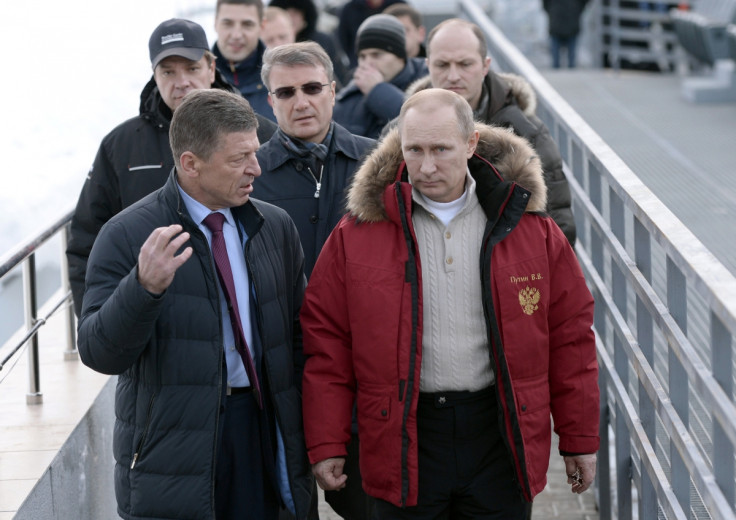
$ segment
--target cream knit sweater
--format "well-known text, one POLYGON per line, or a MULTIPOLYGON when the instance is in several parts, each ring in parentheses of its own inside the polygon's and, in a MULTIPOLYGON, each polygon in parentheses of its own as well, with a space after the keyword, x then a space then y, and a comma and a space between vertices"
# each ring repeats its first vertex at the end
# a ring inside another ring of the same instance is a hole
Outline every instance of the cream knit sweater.
POLYGON ((430 392, 468 390, 473 391, 485 388, 494 382, 494 375, 491 368, 482 301, 479 264, 480 250, 486 219, 475 194, 475 181, 467 174, 465 204, 446 226, 433 213, 422 195, 415 188, 413 198, 417 205, 412 217, 417 238, 422 271, 423 313, 423 335, 420 392, 430 392))

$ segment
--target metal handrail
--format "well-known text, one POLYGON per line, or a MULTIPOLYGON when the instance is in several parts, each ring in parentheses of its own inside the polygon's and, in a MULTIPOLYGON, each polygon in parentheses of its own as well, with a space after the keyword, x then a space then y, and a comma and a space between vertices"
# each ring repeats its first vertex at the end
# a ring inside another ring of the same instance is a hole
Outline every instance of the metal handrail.
POLYGON ((74 210, 71 208, 64 211, 49 227, 45 228, 35 236, 29 239, 27 242, 21 243, 0 258, 0 280, 2 278, 29 256, 36 252, 39 248, 70 222, 74 210))
POLYGON ((23 301, 25 316, 25 323, 22 337, 0 363, 0 370, 28 344, 29 388, 26 398, 27 404, 40 404, 44 401, 41 389, 41 380, 38 339, 38 332, 46 324, 48 319, 63 308, 66 313, 66 349, 63 357, 68 360, 77 358, 75 331, 75 318, 71 301, 71 294, 65 253, 69 230, 69 225, 74 209, 66 209, 52 224, 27 241, 18 245, 0 259, 0 279, 4 278, 18 266, 22 264, 23 301), (50 301, 51 308, 42 318, 38 318, 39 304, 37 300, 37 287, 36 252, 59 232, 61 236, 61 264, 62 292, 56 301, 50 301))

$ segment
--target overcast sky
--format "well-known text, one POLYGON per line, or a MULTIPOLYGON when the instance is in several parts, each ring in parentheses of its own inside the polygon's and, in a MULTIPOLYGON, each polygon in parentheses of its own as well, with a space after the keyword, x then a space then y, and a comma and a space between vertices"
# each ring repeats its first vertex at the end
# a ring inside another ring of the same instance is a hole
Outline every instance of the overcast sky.
POLYGON ((215 4, 214 0, 129 0, 122 2, 79 0, 42 0, 32 3, 6 2, 0 22, 0 46, 6 50, 0 85, 0 123, 2 130, 0 149, 2 185, 0 189, 0 258, 25 237, 46 227, 68 207, 73 207, 102 137, 122 121, 137 114, 140 92, 151 74, 147 43, 151 32, 163 20, 185 14, 203 24, 211 39, 211 16, 192 13, 215 4))

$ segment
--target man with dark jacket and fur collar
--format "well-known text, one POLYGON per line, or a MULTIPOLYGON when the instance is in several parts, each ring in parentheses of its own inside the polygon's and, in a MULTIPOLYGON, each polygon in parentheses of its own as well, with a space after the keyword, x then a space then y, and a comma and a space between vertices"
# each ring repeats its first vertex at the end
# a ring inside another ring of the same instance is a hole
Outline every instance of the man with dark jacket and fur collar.
MULTIPOLYGON (((79 197, 71 223, 69 244, 66 252, 75 313, 79 316, 82 305, 87 260, 94 241, 101 227, 117 213, 162 186, 174 165, 174 159, 170 150, 168 133, 172 114, 180 104, 185 94, 194 89, 211 88, 234 91, 215 68, 215 56, 210 52, 204 30, 196 23, 182 19, 172 19, 161 23, 151 35, 148 46, 154 75, 144 88, 140 97, 140 114, 113 129, 102 141, 79 197)), ((269 139, 277 125, 259 115, 258 139, 262 142, 269 139)))
POLYGON ((576 230, 571 208, 571 198, 569 185, 562 169, 562 162, 557 146, 543 122, 536 115, 536 96, 529 84, 518 75, 497 73, 491 70, 485 38, 482 31, 477 25, 462 19, 449 19, 437 25, 429 34, 427 45, 427 64, 430 75, 417 81, 407 89, 407 97, 424 88, 435 87, 454 91, 464 97, 473 109, 476 120, 488 124, 510 128, 518 135, 527 139, 536 151, 541 161, 548 192, 546 210, 561 228, 573 247, 576 239, 576 230))
POLYGON ((450 517, 526 519, 533 497, 545 488, 550 451, 552 416, 571 491, 582 494, 594 480, 599 437, 599 389, 593 321, 593 300, 573 251, 557 224, 545 213, 546 191, 538 157, 526 141, 507 130, 473 122, 473 111, 461 95, 442 89, 428 89, 411 96, 402 107, 398 123, 356 173, 348 198, 348 211, 324 246, 310 279, 301 312, 306 362, 303 383, 305 435, 313 472, 323 489, 338 489, 345 485, 344 464, 353 404, 356 399, 363 487, 376 500, 377 519, 433 519, 450 517))
POLYGON ((175 166, 164 186, 112 218, 100 231, 90 256, 78 343, 81 360, 95 371, 118 375, 115 403, 116 424, 114 429, 115 487, 119 515, 127 520, 162 519, 223 520, 246 518, 276 520, 283 506, 299 520, 307 518, 313 487, 303 436, 300 387, 303 362, 299 313, 306 281, 303 271, 303 256, 296 228, 282 209, 251 198, 253 180, 261 174, 257 159, 257 119, 249 103, 238 94, 204 88, 187 94, 172 118, 170 136, 175 166))

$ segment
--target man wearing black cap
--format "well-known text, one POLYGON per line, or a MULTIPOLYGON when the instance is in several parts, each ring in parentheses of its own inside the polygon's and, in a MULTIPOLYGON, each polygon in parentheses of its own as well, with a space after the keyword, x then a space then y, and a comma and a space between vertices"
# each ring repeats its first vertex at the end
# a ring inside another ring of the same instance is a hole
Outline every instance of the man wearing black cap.
MULTIPOLYGON (((160 24, 153 32, 149 41, 149 51, 153 75, 141 93, 139 115, 126 121, 114 129, 103 139, 81 192, 71 224, 69 245, 66 252, 69 266, 69 274, 76 315, 80 314, 84 290, 88 256, 100 228, 117 213, 163 185, 174 165, 174 160, 169 146, 168 133, 172 115, 187 93, 196 89, 215 88, 234 91, 215 68, 215 57, 210 51, 204 30, 196 23, 181 19, 171 19, 160 24)), ((258 142, 266 142, 276 129, 276 124, 258 115, 258 142)))
POLYGON ((426 74, 426 66, 422 58, 407 58, 405 44, 405 30, 400 21, 392 15, 379 14, 368 18, 361 24, 357 34, 358 68, 354 71, 353 80, 338 94, 333 119, 354 134, 372 138, 378 138, 382 129, 390 120, 398 115, 404 99, 404 91, 412 82, 426 74))

